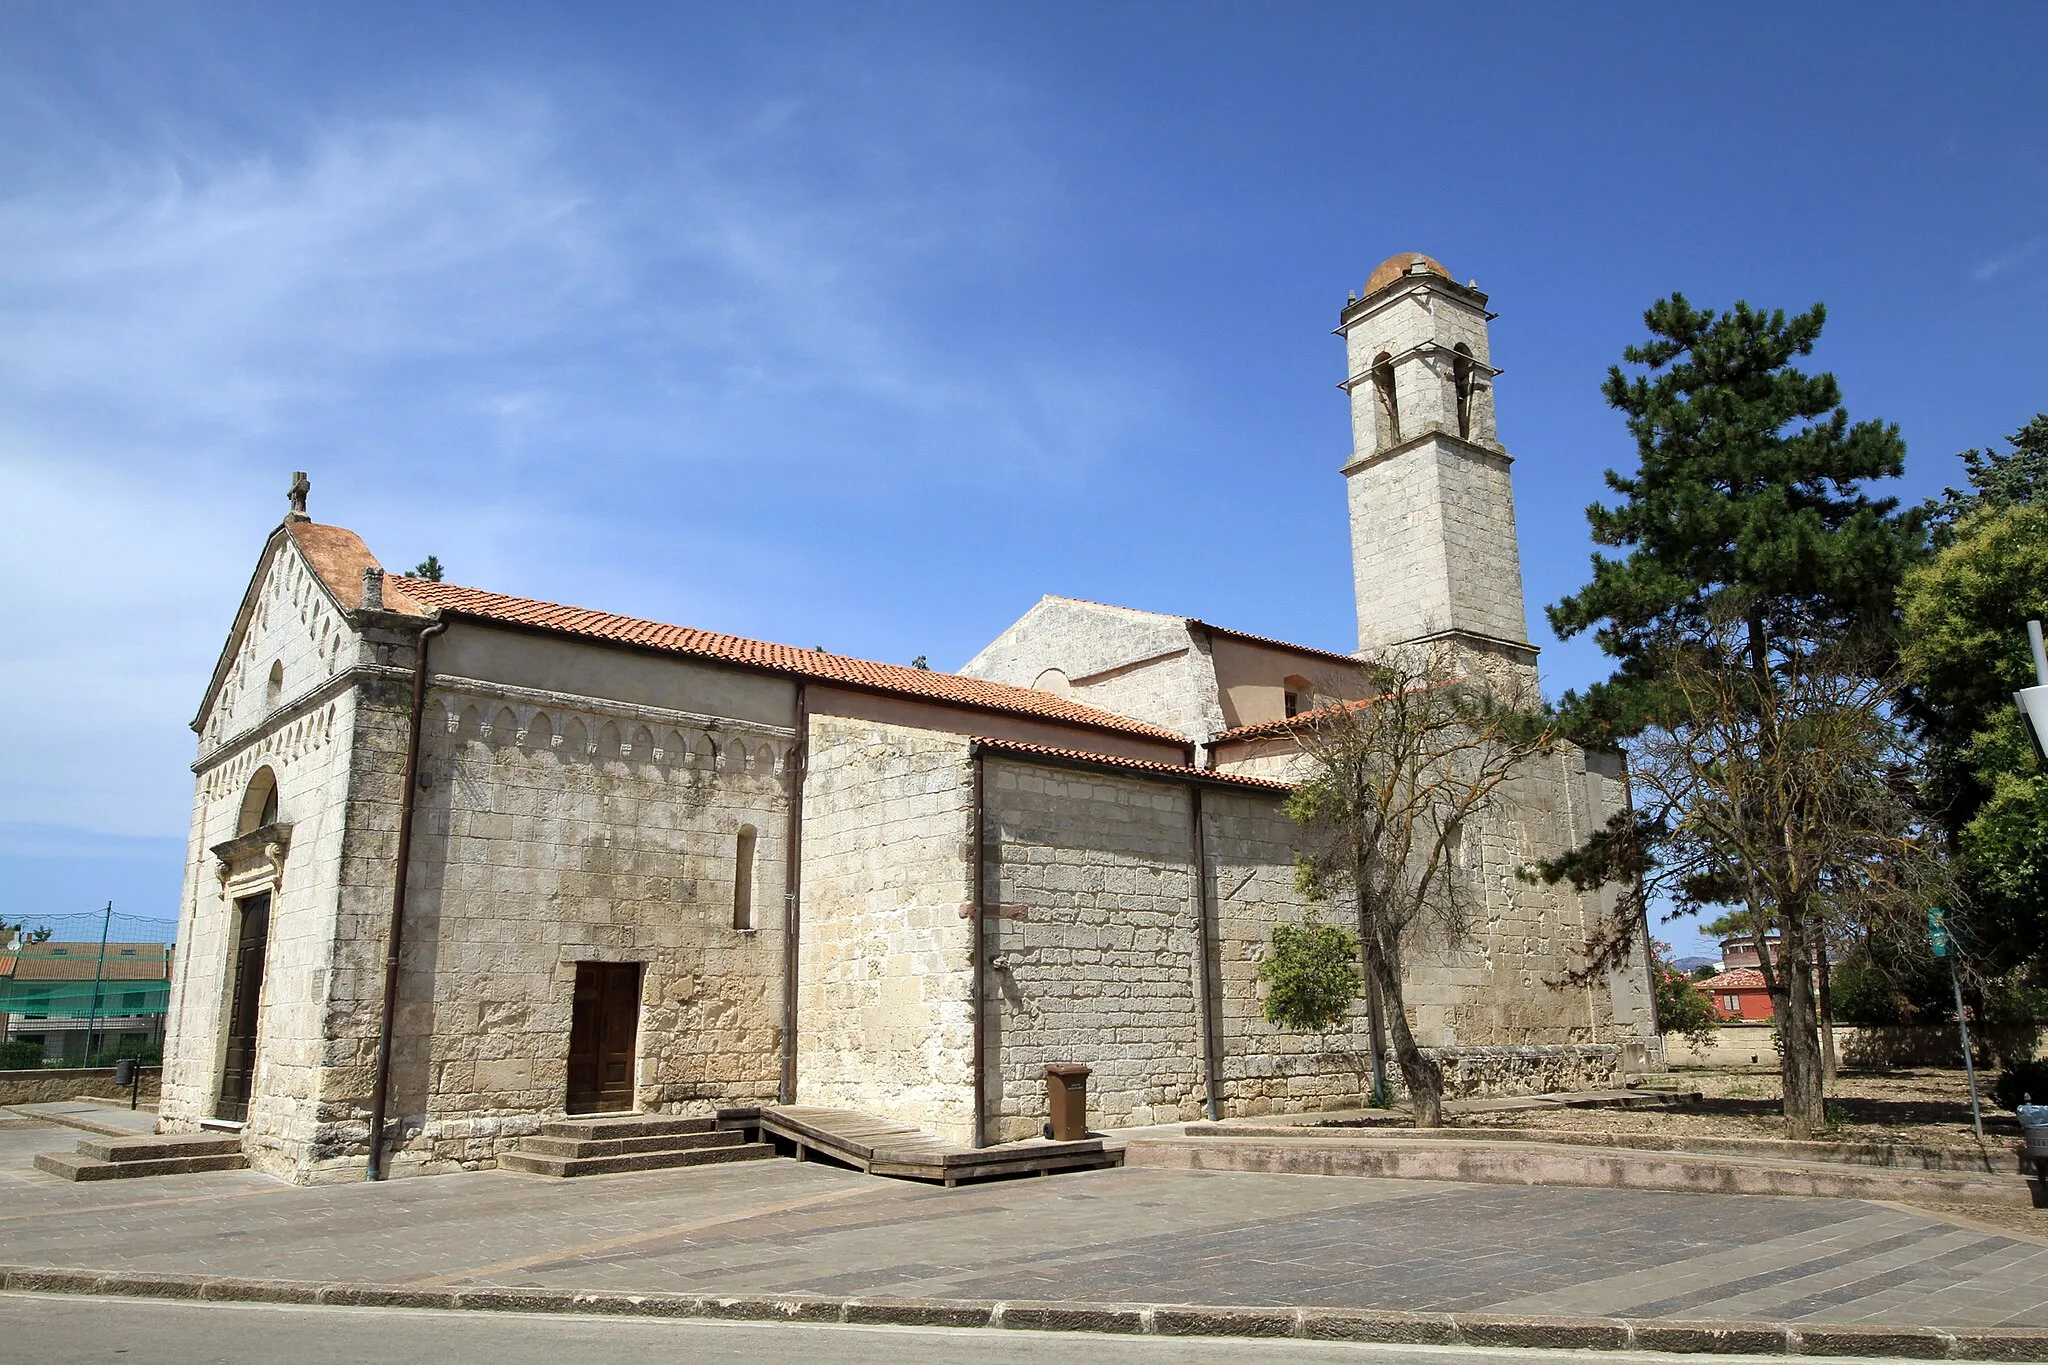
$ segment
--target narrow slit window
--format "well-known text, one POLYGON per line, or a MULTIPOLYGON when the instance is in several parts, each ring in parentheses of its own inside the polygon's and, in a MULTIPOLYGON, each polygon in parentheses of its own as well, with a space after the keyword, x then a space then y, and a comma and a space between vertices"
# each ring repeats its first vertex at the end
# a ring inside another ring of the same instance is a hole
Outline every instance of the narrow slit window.
POLYGON ((1453 377, 1455 390, 1458 433, 1461 438, 1470 439, 1472 432, 1472 405, 1474 385, 1474 360, 1469 347, 1460 342, 1455 348, 1453 358, 1453 377))
POLYGON ((757 832, 752 825, 740 828, 736 843, 733 908, 733 925, 736 930, 751 931, 755 928, 753 897, 753 879, 757 832))
POLYGON ((1378 400, 1381 417, 1382 447, 1400 443, 1401 437, 1394 369, 1389 353, 1383 352, 1375 358, 1371 370, 1371 377, 1378 400))
POLYGON ((276 709, 282 698, 284 683, 284 672, 281 661, 274 661, 269 673, 266 686, 265 707, 266 712, 276 709))

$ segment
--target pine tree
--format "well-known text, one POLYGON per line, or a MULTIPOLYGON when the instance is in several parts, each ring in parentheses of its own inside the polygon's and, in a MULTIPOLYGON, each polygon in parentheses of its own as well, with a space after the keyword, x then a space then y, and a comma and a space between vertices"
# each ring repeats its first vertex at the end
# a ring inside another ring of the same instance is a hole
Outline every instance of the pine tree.
MULTIPOLYGON (((1624 740, 1654 725, 1663 736, 1684 736, 1699 695, 1742 696, 1762 752, 1782 756, 1798 746, 1797 737, 1767 732, 1800 710, 1779 700, 1784 678, 1813 675, 1812 662, 1851 640, 1861 659, 1887 666, 1898 583, 1924 543, 1924 513, 1866 495, 1863 483, 1901 474, 1905 449, 1896 426, 1878 421, 1850 423, 1834 376, 1803 374, 1792 361, 1811 352, 1826 320, 1821 304, 1795 317, 1738 303, 1732 311, 1699 310, 1676 293, 1645 312, 1650 339, 1623 352, 1636 374, 1612 367, 1602 391, 1637 440, 1638 471, 1605 476, 1620 502, 1588 508, 1594 540, 1627 554, 1592 557, 1592 582, 1548 611, 1562 639, 1590 630, 1616 664, 1609 681, 1565 698, 1563 709, 1574 731, 1594 742, 1624 740), (1741 678, 1740 690, 1669 686, 1672 659, 1684 656, 1694 679, 1715 668, 1741 678)), ((1824 1123, 1814 970, 1826 910, 1793 868, 1764 868, 1747 856, 1709 864, 1694 899, 1742 907, 1759 942, 1773 929, 1781 935, 1781 959, 1762 965, 1784 1033, 1784 1111, 1795 1134, 1824 1123)), ((1572 879, 1640 866, 1663 831, 1639 823, 1585 857, 1559 860, 1544 875, 1572 879)), ((1827 842, 1796 834, 1787 848, 1827 842)))

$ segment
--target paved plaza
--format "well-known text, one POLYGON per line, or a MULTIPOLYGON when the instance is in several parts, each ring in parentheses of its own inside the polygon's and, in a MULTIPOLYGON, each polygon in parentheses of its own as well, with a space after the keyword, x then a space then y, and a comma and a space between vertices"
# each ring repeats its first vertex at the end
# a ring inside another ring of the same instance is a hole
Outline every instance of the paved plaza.
POLYGON ((33 1153, 70 1147, 75 1131, 38 1128, 0 1131, 0 1264, 442 1286, 501 1285, 625 1291, 1304 1306, 1943 1327, 2048 1327, 2048 1246, 1886 1205, 1858 1201, 1126 1169, 942 1188, 869 1177, 828 1165, 782 1161, 559 1181, 494 1172, 305 1188, 247 1171, 73 1185, 32 1169, 33 1153))

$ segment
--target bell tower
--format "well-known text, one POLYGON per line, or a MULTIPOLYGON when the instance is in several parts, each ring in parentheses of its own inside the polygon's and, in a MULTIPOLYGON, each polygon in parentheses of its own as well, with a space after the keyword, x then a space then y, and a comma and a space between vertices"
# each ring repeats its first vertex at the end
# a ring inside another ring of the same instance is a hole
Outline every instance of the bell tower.
POLYGON ((1509 690, 1534 696, 1536 649, 1528 643, 1508 455, 1496 436, 1493 381, 1500 372, 1489 364, 1487 297, 1472 283, 1458 285, 1441 264, 1422 254, 1401 254, 1382 263, 1341 313, 1338 333, 1346 343, 1354 452, 1346 467, 1361 655, 1401 645, 1446 645, 1468 669, 1509 690))

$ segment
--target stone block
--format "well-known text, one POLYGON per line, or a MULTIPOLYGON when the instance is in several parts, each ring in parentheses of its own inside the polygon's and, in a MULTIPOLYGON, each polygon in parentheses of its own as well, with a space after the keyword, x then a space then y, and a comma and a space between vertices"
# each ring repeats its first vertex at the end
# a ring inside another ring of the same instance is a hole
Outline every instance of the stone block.
POLYGON ((888 1324, 913 1326, 970 1328, 990 1326, 995 1307, 991 1302, 876 1298, 858 1298, 846 1302, 842 1321, 851 1324, 888 1324))
POLYGON ((1152 1332, 1168 1336, 1286 1337, 1298 1335, 1299 1311, 1291 1308, 1207 1308, 1162 1306, 1152 1310, 1152 1332))
POLYGON ((1576 1351, 1625 1349, 1630 1343, 1629 1324, 1620 1320, 1557 1316, 1484 1315, 1452 1314, 1460 1340, 1467 1345, 1485 1347, 1515 1347, 1576 1351))
POLYGON ((1950 1342, 1948 1335, 1932 1329, 1854 1325, 1816 1325, 1801 1323, 1791 1327, 1792 1348, 1795 1353, 1807 1355, 1939 1359, 1948 1355, 1950 1342))
POLYGON ((1114 1334, 1138 1334, 1144 1331, 1147 1310, 1136 1306, 1074 1302, 1007 1302, 999 1305, 997 1319, 991 1324, 1010 1329, 1050 1331, 1069 1331, 1114 1334))
POLYGON ((1323 1308, 1306 1308, 1301 1311, 1300 1336, 1319 1340, 1340 1340, 1409 1345, 1452 1345, 1458 1340, 1455 1325, 1450 1314, 1323 1308))

